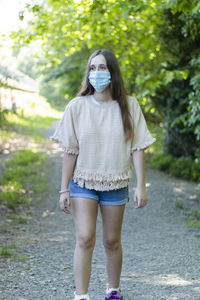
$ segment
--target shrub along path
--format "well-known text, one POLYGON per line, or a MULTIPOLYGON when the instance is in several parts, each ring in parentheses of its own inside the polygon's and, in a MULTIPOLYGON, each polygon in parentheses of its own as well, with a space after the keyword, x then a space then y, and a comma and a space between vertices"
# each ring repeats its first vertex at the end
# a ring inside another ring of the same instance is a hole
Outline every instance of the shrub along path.
MULTIPOLYGON (((124 220, 122 240, 123 240, 124 258, 121 282, 121 287, 124 292, 124 300, 176 300, 200 300, 200 234, 199 229, 192 227, 187 227, 185 221, 185 210, 181 208, 187 203, 189 208, 192 204, 199 208, 199 192, 198 185, 170 177, 158 171, 147 169, 147 188, 149 199, 148 207, 138 210, 134 209, 133 202, 134 182, 130 186, 130 201, 126 208, 124 220)), ((1 266, 0 273, 1 286, 0 299, 15 300, 30 300, 41 299, 56 300, 73 299, 73 292, 74 288, 72 262, 75 241, 72 215, 65 215, 58 206, 58 191, 60 187, 62 152, 56 145, 49 143, 47 149, 49 160, 49 170, 47 175, 50 185, 43 200, 36 204, 32 220, 25 226, 26 232, 16 232, 15 243, 25 257, 21 261, 12 259, 0 261, 1 266)), ((97 223, 97 240, 93 256, 92 273, 89 290, 92 300, 104 300, 106 280, 105 259, 104 250, 102 245, 101 218, 99 213, 97 223)), ((45 134, 48 138, 55 128, 55 121, 52 128, 45 134)))

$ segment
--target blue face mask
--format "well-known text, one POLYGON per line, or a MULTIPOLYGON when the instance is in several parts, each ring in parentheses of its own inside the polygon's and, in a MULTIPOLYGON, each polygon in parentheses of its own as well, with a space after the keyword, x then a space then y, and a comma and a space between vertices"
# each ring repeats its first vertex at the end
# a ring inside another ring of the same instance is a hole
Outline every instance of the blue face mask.
POLYGON ((94 88, 97 92, 101 92, 109 85, 111 81, 111 77, 110 72, 104 71, 90 71, 88 78, 90 83, 94 88))

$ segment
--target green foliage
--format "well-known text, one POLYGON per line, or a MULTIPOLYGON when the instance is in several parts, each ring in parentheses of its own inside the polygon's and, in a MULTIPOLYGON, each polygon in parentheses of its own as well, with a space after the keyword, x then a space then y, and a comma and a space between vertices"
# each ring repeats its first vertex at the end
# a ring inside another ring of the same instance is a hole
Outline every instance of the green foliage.
POLYGON ((190 210, 185 213, 188 218, 187 221, 187 226, 195 228, 200 228, 200 210, 194 209, 194 208, 190 210))
POLYGON ((24 196, 25 195, 20 195, 19 193, 15 192, 2 192, 0 195, 0 202, 2 202, 7 205, 6 206, 14 211, 16 211, 17 206, 20 204, 26 204, 30 203, 30 199, 24 196))
POLYGON ((20 167, 16 167, 12 168, 13 167, 6 169, 6 170, 3 175, 2 183, 8 182, 8 181, 13 179, 14 178, 15 178, 20 181, 21 181, 33 172, 37 172, 33 170, 29 170, 31 169, 25 167, 19 166, 20 167))
POLYGON ((13 258, 15 261, 23 262, 29 259, 29 257, 23 254, 20 256, 14 255, 13 258))
POLYGON ((6 233, 4 234, 9 233, 10 233, 10 231, 5 225, 4 227, 0 227, 0 233, 6 233))
POLYGON ((174 159, 172 156, 164 154, 158 154, 160 155, 156 155, 152 157, 149 163, 149 165, 153 168, 157 168, 161 170, 162 171, 164 171, 169 172, 171 164, 175 161, 175 157, 174 159))
POLYGON ((3 127, 3 126, 6 122, 6 117, 9 112, 9 110, 7 109, 3 109, 2 111, 0 107, 0 128, 3 127))
MULTIPOLYGON (((45 75, 43 75, 43 79, 40 83, 40 91, 41 95, 48 99, 48 101, 51 105, 55 109, 63 111, 67 103, 66 97, 67 98, 70 96, 67 94, 61 94, 61 92, 59 90, 63 87, 65 87, 65 81, 63 85, 61 85, 61 80, 56 78, 51 78, 51 80, 47 81, 48 78, 45 77, 45 75)), ((68 78, 67 76, 63 76, 63 81, 66 80, 67 82, 68 78)), ((53 72, 50 67, 49 69, 49 73, 53 72)))
POLYGON ((189 87, 189 80, 174 80, 167 84, 168 85, 163 85, 159 88, 154 96, 152 96, 152 100, 159 109, 160 113, 165 117, 165 129, 166 129, 163 147, 165 152, 173 155, 179 157, 183 155, 188 156, 194 157, 196 153, 196 149, 198 148, 198 143, 195 136, 193 127, 185 126, 187 115, 186 117, 186 113, 188 108, 188 95, 191 89, 189 87))
POLYGON ((153 135, 157 140, 149 149, 146 155, 146 162, 148 167, 155 168, 177 177, 192 180, 196 182, 200 182, 200 152, 195 160, 188 156, 175 157, 171 155, 164 153, 163 150, 162 142, 165 137, 165 133, 164 128, 161 123, 158 127, 158 125, 152 124, 150 122, 149 127, 153 135))
MULTIPOLYGON (((17 116, 14 118, 9 120, 9 125, 11 126, 19 133, 23 132, 23 135, 32 136, 30 137, 35 138, 37 139, 40 132, 41 131, 46 128, 48 128, 53 120, 55 120, 55 118, 51 117, 32 116, 25 117, 21 117, 17 116)), ((41 139, 41 134, 40 137, 41 139)))
POLYGON ((192 160, 190 157, 183 157, 175 158, 175 157, 171 155, 167 155, 165 153, 154 155, 149 159, 148 164, 148 166, 153 168, 157 168, 162 171, 164 171, 176 177, 178 177, 191 180, 198 182, 200 181, 200 163, 192 160))
MULTIPOLYGON (((126 78, 125 82, 129 93, 133 93, 136 88, 136 78, 142 74, 146 75, 153 70, 160 61, 159 55, 159 43, 154 32, 154 27, 158 23, 155 17, 156 11, 156 0, 149 3, 145 1, 115 1, 111 0, 107 1, 103 0, 93 2, 88 0, 77 2, 72 1, 66 5, 66 0, 54 1, 49 0, 45 6, 39 5, 28 6, 28 10, 32 11, 34 15, 33 19, 30 23, 30 28, 11 34, 15 40, 17 45, 26 44, 36 40, 40 39, 45 59, 39 61, 41 69, 46 76, 46 80, 53 79, 53 83, 57 78, 57 90, 64 88, 64 92, 71 98, 79 88, 86 62, 90 54, 98 48, 106 48, 114 51, 119 59, 122 71, 126 78)), ((140 82, 136 89, 140 89, 140 82)))
POLYGON ((193 162, 191 158, 183 157, 181 157, 177 159, 171 165, 171 169, 170 171, 173 176, 182 177, 180 178, 188 179, 192 178, 191 169, 191 165, 192 167, 193 162))
POLYGON ((2 246, 1 247, 0 253, 0 257, 8 257, 12 256, 13 252, 12 254, 12 250, 16 248, 16 245, 13 243, 9 244, 6 244, 2 246))
POLYGON ((197 229, 200 228, 200 222, 199 222, 196 220, 192 218, 189 218, 187 221, 187 225, 188 227, 197 228, 197 229))
POLYGON ((193 128, 194 128, 194 133, 197 138, 198 142, 200 141, 200 96, 200 91, 199 87, 200 77, 199 70, 200 72, 200 56, 197 61, 196 59, 196 63, 194 62, 195 60, 194 58, 192 62, 190 63, 194 65, 195 66, 193 67, 198 66, 198 71, 196 68, 196 72, 198 72, 198 74, 194 75, 190 82, 192 86, 193 90, 190 92, 189 97, 188 116, 187 125, 193 128))
POLYGON ((181 209, 186 217, 186 223, 188 227, 199 228, 200 228, 200 210, 199 210, 192 208, 188 207, 187 202, 185 203, 181 200, 177 200, 175 204, 176 206, 176 208, 181 209))
POLYGON ((7 207, 15 211, 19 205, 29 204, 31 201, 29 194, 32 192, 36 192, 40 193, 44 191, 46 187, 47 183, 47 179, 42 177, 37 173, 41 174, 43 166, 40 164, 45 161, 46 157, 45 153, 34 152, 31 150, 21 150, 13 155, 6 163, 7 168, 5 170, 0 181, 2 187, 2 191, 0 194, 0 202, 4 203, 7 207))
POLYGON ((199 222, 200 220, 200 210, 192 209, 191 215, 192 214, 199 222))
MULTIPOLYGON (((195 161, 198 156, 200 133, 200 96, 199 87, 200 55, 199 51, 200 33, 200 5, 198 0, 169 0, 165 1, 149 0, 123 1, 125 0, 71 1, 66 4, 65 0, 54 1, 49 0, 42 4, 29 4, 26 8, 34 14, 28 28, 12 34, 16 45, 29 44, 35 41, 40 42, 42 53, 38 62, 38 66, 42 76, 42 91, 47 95, 54 106, 58 103, 60 108, 65 106, 66 101, 74 96, 79 88, 87 59, 92 52, 99 48, 106 48, 112 50, 116 55, 119 61, 128 93, 137 96, 149 120, 162 121, 165 127, 164 149, 165 153, 178 157, 186 156, 186 162, 189 156, 195 161)), ((198 169, 197 164, 193 164, 192 178, 199 178, 196 173, 198 169)), ((161 168, 165 168, 166 161, 170 158, 165 158, 161 168)), ((180 171, 186 177, 190 175, 180 171)), ((176 173, 174 168, 171 172, 176 173)))
POLYGON ((178 200, 177 200, 175 204, 177 208, 182 209, 184 209, 184 203, 182 201, 178 200))
POLYGON ((0 126, 0 133, 1 141, 3 141, 2 145, 11 139, 19 138, 19 134, 21 135, 28 136, 31 140, 33 142, 45 143, 45 140, 42 134, 43 134, 44 130, 45 129, 49 128, 52 122, 53 121, 57 119, 57 118, 49 116, 41 116, 37 115, 27 116, 26 117, 15 114, 14 114, 10 112, 6 115, 6 123, 4 120, 2 128, 0 126))
POLYGON ((148 122, 148 127, 152 135, 156 138, 156 142, 152 144, 148 150, 148 153, 159 154, 161 154, 163 152, 163 148, 162 148, 165 131, 164 132, 164 127, 163 123, 158 124, 150 122, 148 122))
POLYGON ((29 164, 34 163, 38 162, 37 163, 44 161, 46 157, 45 154, 31 151, 29 150, 21 150, 21 151, 15 154, 11 159, 6 162, 6 164, 8 167, 21 166, 26 166, 29 164))
POLYGON ((27 222, 27 218, 24 217, 24 216, 13 214, 8 215, 6 216, 13 221, 13 224, 26 224, 27 222))
POLYGON ((159 108, 160 114, 165 117, 166 123, 166 134, 164 150, 168 153, 179 157, 183 155, 195 158, 197 154, 198 145, 200 120, 199 109, 199 96, 198 79, 199 67, 198 63, 199 57, 199 43, 200 39, 199 30, 200 19, 199 14, 192 12, 196 4, 186 6, 174 1, 168 1, 168 8, 171 4, 171 9, 164 9, 161 18, 163 25, 158 30, 162 47, 168 54, 168 60, 161 69, 164 74, 172 76, 167 80, 163 81, 162 85, 156 89, 155 93, 152 98, 155 106, 159 108))

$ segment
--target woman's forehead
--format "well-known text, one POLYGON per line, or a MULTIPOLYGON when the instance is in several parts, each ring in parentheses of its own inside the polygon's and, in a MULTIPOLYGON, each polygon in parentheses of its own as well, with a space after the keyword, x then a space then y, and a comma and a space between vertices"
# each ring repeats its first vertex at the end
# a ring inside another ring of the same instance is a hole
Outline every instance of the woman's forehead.
POLYGON ((105 64, 106 66, 106 61, 104 56, 101 54, 98 55, 93 58, 92 59, 90 63, 90 65, 96 65, 105 64))

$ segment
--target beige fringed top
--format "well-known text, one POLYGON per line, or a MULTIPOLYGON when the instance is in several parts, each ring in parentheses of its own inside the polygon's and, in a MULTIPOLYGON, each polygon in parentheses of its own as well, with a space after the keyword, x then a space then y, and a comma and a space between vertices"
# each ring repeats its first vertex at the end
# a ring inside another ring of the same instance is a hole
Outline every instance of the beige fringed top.
POLYGON ((148 129, 142 112, 138 102, 135 98, 128 96, 130 112, 133 120, 134 132, 134 139, 125 143, 125 139, 120 109, 117 101, 111 100, 100 103, 96 101, 93 95, 89 96, 76 97, 67 104, 63 115, 56 129, 54 135, 49 139, 59 143, 66 152, 72 154, 78 154, 77 160, 73 176, 73 180, 80 186, 101 191, 110 190, 126 187, 129 184, 131 176, 131 166, 130 159, 133 150, 145 149, 155 141, 148 129))

